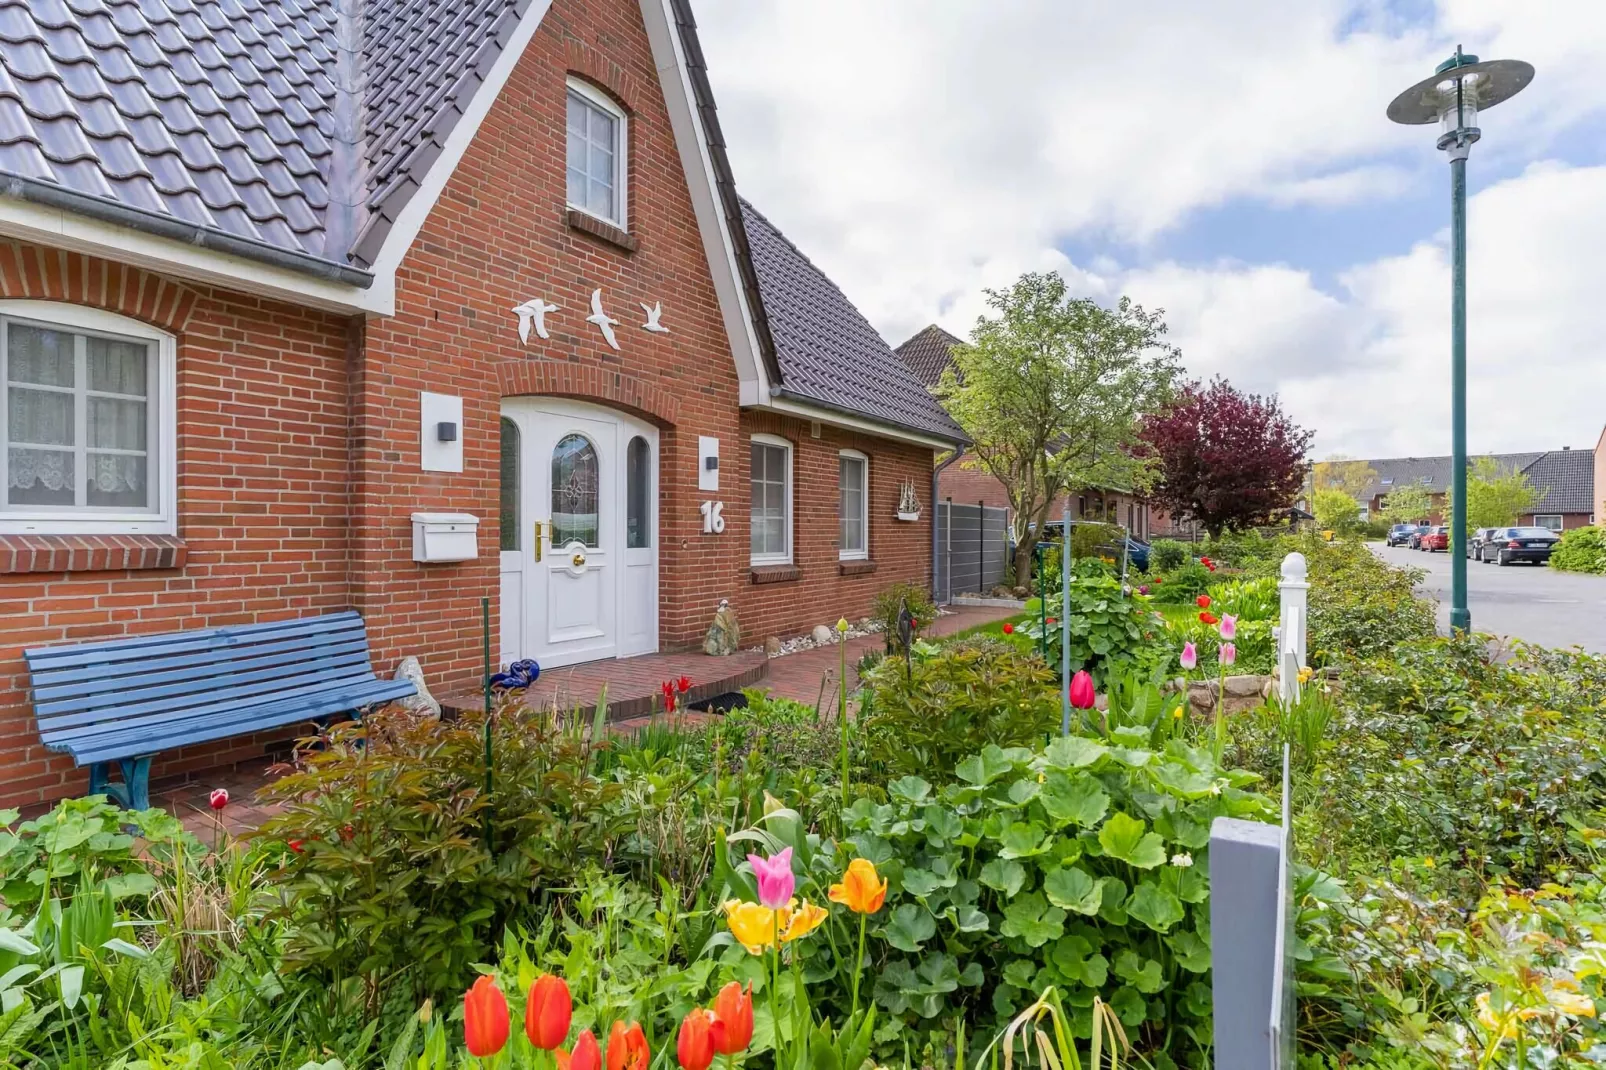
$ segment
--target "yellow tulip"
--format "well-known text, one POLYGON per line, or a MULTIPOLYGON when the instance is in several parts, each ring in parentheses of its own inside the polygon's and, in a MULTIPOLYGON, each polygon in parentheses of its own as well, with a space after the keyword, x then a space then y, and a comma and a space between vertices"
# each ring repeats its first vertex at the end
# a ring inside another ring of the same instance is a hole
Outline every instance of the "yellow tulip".
POLYGON ((841 882, 830 886, 828 896, 831 901, 847 906, 851 911, 863 914, 872 914, 878 911, 883 904, 888 885, 879 875, 873 863, 863 858, 855 858, 849 864, 841 882))
POLYGON ((1504 1020, 1490 1008, 1490 993, 1484 992, 1477 995, 1475 999, 1478 1021, 1487 1029, 1498 1034, 1502 1038, 1515 1038, 1517 1030, 1517 1022, 1515 1016, 1509 1016, 1504 1020))
POLYGON ((733 899, 724 903, 724 908, 729 928, 737 940, 750 954, 759 955, 767 948, 773 946, 778 932, 783 928, 785 923, 777 917, 777 912, 760 904, 733 899))
POLYGON ((820 925, 828 916, 828 911, 824 908, 811 904, 805 899, 800 906, 789 905, 779 911, 780 939, 781 943, 789 943, 806 935, 820 925))
POLYGON ((1557 989, 1548 993, 1548 1000, 1553 1007, 1573 1017, 1596 1017, 1596 1010, 1594 1001, 1586 995, 1578 992, 1562 990, 1559 985, 1557 989))

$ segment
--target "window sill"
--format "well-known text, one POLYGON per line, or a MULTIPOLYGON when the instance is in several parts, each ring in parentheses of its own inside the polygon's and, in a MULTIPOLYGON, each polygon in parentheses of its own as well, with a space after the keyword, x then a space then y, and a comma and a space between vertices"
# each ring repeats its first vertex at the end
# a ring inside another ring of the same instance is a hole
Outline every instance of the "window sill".
POLYGON ((183 568, 187 555, 187 545, 181 538, 168 535, 0 535, 0 574, 91 572, 183 568))
POLYGON ((849 559, 839 561, 838 571, 841 576, 847 577, 871 574, 876 571, 877 565, 875 561, 866 559, 849 559))
POLYGON ((638 239, 627 231, 602 220, 578 209, 570 208, 567 211, 567 224, 571 229, 578 230, 590 236, 617 247, 628 253, 634 253, 639 245, 638 239))
POLYGON ((763 584, 789 582, 795 581, 801 578, 801 570, 794 564, 773 564, 769 565, 751 565, 751 582, 756 585, 763 584))

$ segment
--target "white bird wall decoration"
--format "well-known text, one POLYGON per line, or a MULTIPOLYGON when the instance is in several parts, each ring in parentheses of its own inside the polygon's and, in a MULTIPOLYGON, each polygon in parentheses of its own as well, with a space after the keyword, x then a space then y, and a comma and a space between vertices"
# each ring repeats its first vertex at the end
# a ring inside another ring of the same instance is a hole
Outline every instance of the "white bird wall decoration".
POLYGON ((613 331, 613 326, 617 321, 608 316, 602 308, 601 289, 597 288, 592 292, 591 303, 592 315, 586 317, 587 321, 598 325, 607 343, 617 352, 620 348, 613 331))
POLYGON ((661 302, 656 302, 651 306, 638 302, 646 314, 648 319, 641 327, 649 332, 662 333, 669 333, 669 328, 661 324, 660 320, 662 312, 661 307, 661 302))
POLYGON ((511 309, 518 317, 518 328, 521 342, 527 343, 532 327, 535 333, 540 339, 547 340, 549 336, 544 320, 546 313, 558 311, 560 306, 546 303, 542 298, 533 298, 511 309))

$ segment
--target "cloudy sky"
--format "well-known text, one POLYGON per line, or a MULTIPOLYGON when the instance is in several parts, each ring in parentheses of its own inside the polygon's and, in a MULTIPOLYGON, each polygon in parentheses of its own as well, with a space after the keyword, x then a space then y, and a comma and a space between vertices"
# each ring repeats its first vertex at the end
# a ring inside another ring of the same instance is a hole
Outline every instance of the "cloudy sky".
POLYGON ((1316 457, 1448 453, 1448 168, 1429 128, 1395 126, 1384 115, 1389 100, 1461 45, 1484 58, 1525 58, 1539 70, 1528 90, 1485 115, 1469 169, 1469 442, 1474 452, 1592 446, 1606 421, 1606 94, 1597 71, 1606 58, 1606 4, 1596 0, 1208 0, 1149 0, 1137 4, 1063 0, 697 0, 697 16, 739 187, 841 286, 893 345, 934 320, 963 338, 983 308, 982 292, 1030 269, 1058 269, 1081 294, 1163 308, 1190 375, 1225 375, 1242 389, 1277 393, 1299 422, 1318 430, 1316 457))

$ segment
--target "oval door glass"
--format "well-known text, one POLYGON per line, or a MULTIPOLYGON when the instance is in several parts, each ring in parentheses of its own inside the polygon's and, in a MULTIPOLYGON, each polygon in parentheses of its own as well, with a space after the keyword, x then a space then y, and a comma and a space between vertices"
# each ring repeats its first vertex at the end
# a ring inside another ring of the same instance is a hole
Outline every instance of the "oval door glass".
POLYGON ((576 541, 592 549, 599 545, 599 467, 597 453, 591 442, 582 435, 572 434, 563 437, 554 448, 552 459, 551 495, 552 499, 552 546, 560 547, 576 541))

